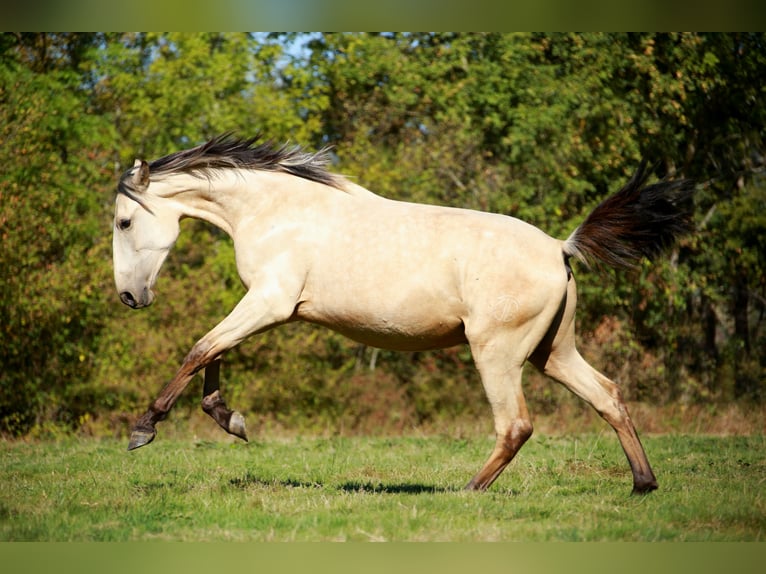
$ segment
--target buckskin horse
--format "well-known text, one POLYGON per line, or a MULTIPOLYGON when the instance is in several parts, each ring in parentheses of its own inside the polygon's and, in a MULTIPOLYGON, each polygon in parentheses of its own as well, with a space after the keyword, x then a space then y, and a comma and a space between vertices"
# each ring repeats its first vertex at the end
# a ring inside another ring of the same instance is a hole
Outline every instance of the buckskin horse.
POLYGON ((522 368, 527 361, 589 403, 615 430, 632 470, 634 494, 656 490, 657 482, 617 384, 591 367, 575 348, 576 286, 571 259, 621 268, 658 255, 691 227, 690 198, 695 185, 689 180, 664 180, 648 185, 650 171, 644 161, 621 190, 601 202, 563 242, 518 219, 504 215, 386 199, 328 170, 328 149, 310 153, 298 146, 276 146, 257 137, 242 140, 227 133, 195 147, 148 162, 139 160, 120 178, 116 200, 113 237, 114 277, 121 302, 137 310, 154 302, 153 286, 164 261, 179 234, 180 218, 198 218, 219 227, 233 239, 237 269, 247 292, 227 317, 194 344, 177 372, 131 429, 129 450, 148 444, 156 437, 155 423, 164 419, 194 375, 206 368, 202 407, 223 429, 246 440, 244 417, 226 406, 219 389, 218 370, 221 356, 248 337, 288 322, 301 320, 325 326, 364 344, 391 350, 421 351, 468 343, 492 411, 497 442, 487 461, 465 488, 484 491, 495 481, 533 432, 522 389, 522 368))

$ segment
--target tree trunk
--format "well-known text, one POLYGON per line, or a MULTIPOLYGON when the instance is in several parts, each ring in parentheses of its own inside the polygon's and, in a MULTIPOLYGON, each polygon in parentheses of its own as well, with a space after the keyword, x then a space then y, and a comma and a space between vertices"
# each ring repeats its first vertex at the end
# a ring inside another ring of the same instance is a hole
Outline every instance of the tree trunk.
POLYGON ((736 282, 734 286, 733 308, 735 335, 737 346, 735 357, 735 397, 743 397, 755 391, 755 382, 751 376, 747 367, 751 349, 749 331, 748 311, 749 307, 749 292, 746 271, 740 268, 736 274, 736 282))

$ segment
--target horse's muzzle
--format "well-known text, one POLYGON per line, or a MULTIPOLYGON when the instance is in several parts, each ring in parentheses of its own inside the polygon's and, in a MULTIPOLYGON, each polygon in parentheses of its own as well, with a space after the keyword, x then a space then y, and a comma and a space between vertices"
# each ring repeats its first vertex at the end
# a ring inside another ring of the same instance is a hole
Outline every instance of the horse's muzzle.
POLYGON ((124 291, 119 294, 122 303, 134 309, 136 309, 148 306, 153 302, 153 294, 149 289, 145 288, 142 292, 140 298, 138 299, 129 291, 124 291))

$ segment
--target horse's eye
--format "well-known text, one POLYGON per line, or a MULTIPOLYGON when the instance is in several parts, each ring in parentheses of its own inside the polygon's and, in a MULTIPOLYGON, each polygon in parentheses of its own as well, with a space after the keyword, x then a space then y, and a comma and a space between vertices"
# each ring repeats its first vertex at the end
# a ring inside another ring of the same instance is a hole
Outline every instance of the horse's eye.
POLYGON ((123 231, 127 230, 131 225, 131 221, 132 220, 125 218, 118 220, 118 228, 123 231))

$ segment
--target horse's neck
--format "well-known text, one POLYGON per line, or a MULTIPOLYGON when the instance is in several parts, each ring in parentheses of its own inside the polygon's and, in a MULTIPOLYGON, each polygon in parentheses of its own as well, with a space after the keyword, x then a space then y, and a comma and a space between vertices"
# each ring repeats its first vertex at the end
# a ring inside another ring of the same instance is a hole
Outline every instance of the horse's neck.
POLYGON ((242 218, 250 216, 255 213, 273 212, 275 206, 281 204, 290 209, 290 198, 299 196, 302 204, 310 194, 336 193, 349 195, 355 197, 380 198, 374 193, 347 180, 343 182, 343 189, 329 188, 325 185, 280 172, 270 172, 251 170, 222 170, 208 177, 197 177, 184 174, 175 176, 175 182, 168 181, 167 194, 180 204, 183 216, 204 220, 218 227, 232 236, 242 218))
POLYGON ((249 192, 250 184, 246 173, 232 173, 236 170, 223 170, 207 175, 176 174, 161 181, 161 185, 157 189, 158 195, 168 200, 172 200, 178 207, 181 217, 187 217, 206 221, 232 235, 241 216, 245 211, 243 203, 252 204, 258 199, 249 192))

